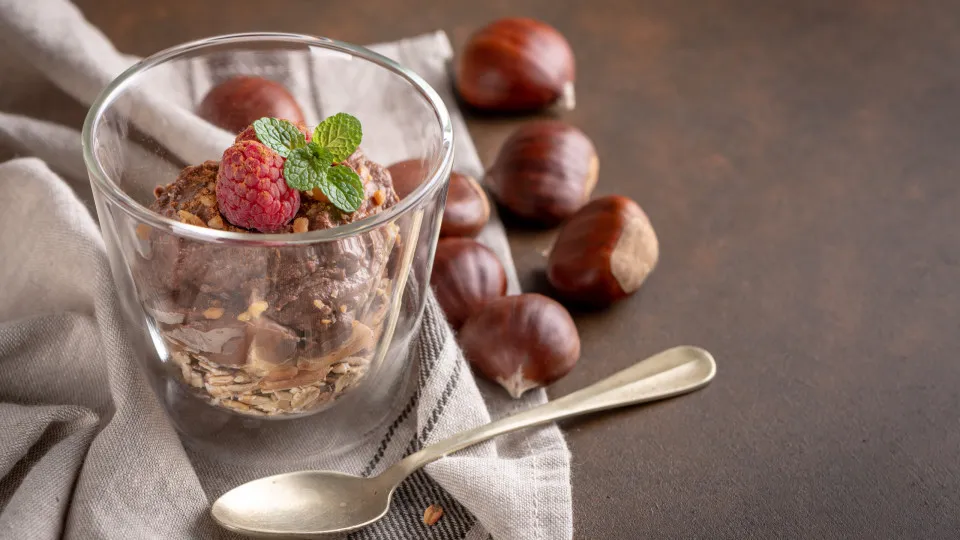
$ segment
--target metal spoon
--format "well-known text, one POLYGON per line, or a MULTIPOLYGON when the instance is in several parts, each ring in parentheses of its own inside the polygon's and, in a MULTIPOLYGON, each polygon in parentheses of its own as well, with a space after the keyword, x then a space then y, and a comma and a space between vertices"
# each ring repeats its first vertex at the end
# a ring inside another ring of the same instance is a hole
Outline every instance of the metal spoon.
POLYGON ((449 454, 505 433, 579 415, 676 396, 704 387, 716 374, 716 363, 708 351, 690 346, 681 346, 664 351, 590 386, 548 403, 461 433, 411 454, 376 477, 364 478, 333 471, 303 471, 271 476, 246 483, 224 494, 213 505, 211 512, 215 521, 228 530, 260 538, 305 538, 349 532, 372 524, 388 512, 393 492, 404 479, 425 465, 449 454))

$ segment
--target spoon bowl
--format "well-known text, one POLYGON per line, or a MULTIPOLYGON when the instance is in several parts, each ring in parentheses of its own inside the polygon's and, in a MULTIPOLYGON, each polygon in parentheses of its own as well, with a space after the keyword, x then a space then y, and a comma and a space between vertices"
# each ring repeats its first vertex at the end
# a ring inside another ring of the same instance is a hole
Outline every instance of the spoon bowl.
POLYGON ((215 521, 228 530, 262 538, 287 538, 291 536, 306 537, 348 532, 365 526, 380 519, 388 510, 395 486, 384 485, 382 477, 365 478, 332 471, 302 471, 271 476, 246 483, 224 494, 212 505, 211 514, 215 521))
POLYGON ((703 387, 712 380, 716 372, 715 360, 707 351, 696 347, 682 346, 664 351, 583 389, 542 405, 454 435, 408 456, 376 477, 363 478, 332 471, 304 471, 277 475, 249 482, 226 493, 215 502, 211 511, 213 519, 228 530, 260 538, 311 538, 331 534, 346 533, 369 525, 387 514, 394 489, 408 476, 425 465, 449 454, 505 433, 583 414, 676 396, 703 387))

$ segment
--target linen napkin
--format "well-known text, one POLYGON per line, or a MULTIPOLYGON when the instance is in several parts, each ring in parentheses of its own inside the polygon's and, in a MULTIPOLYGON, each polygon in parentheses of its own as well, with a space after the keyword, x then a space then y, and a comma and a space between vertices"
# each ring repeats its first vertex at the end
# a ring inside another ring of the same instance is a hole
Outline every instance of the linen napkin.
MULTIPOLYGON (((121 316, 100 232, 83 201, 90 200, 76 127, 53 124, 6 111, 0 114, 0 149, 23 155, 0 166, 0 343, 0 538, 143 538, 233 538, 208 519, 208 503, 231 487, 263 475, 303 468, 334 469, 356 474, 376 475, 402 456, 456 432, 546 401, 544 391, 534 391, 516 402, 495 387, 473 377, 433 297, 429 297, 419 332, 411 345, 411 389, 371 441, 345 455, 318 455, 287 464, 279 457, 269 464, 216 460, 183 445, 147 385, 120 322, 121 316)), ((558 429, 552 426, 508 435, 435 462, 412 477, 399 490, 387 519, 349 537, 363 539, 562 539, 572 537, 568 450, 558 429), (440 504, 445 515, 434 527, 422 524, 423 510, 431 504, 440 504)), ((34 69, 79 102, 87 106, 105 84, 136 59, 122 55, 69 3, 62 0, 0 0, 0 32, 19 70, 34 69)), ((482 167, 448 87, 446 65, 452 53, 446 36, 440 32, 372 47, 420 73, 442 96, 453 116, 458 170, 481 177, 482 167)), ((167 148, 186 159, 211 128, 171 102, 145 102, 143 122, 161 115, 182 133, 167 148)), ((495 218, 479 238, 498 253, 508 272, 511 293, 519 290, 503 227, 495 218)), ((309 100, 308 70, 303 78, 283 81, 314 116, 322 113, 322 104, 309 100)), ((216 70, 199 67, 193 76, 217 78, 216 70)))

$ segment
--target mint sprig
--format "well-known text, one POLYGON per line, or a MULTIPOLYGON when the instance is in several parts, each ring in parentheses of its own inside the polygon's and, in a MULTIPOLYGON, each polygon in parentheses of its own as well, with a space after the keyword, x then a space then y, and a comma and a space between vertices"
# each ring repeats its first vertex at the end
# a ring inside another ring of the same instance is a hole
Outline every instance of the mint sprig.
POLYGON ((326 119, 314 128, 312 140, 318 144, 330 150, 337 162, 341 161, 349 157, 357 148, 362 138, 362 128, 358 119, 346 113, 338 113, 326 119))
POLYGON ((355 212, 363 202, 364 188, 362 181, 353 169, 341 163, 356 151, 362 138, 362 130, 359 120, 347 113, 339 113, 321 122, 313 132, 312 141, 307 143, 302 132, 289 121, 273 118, 261 118, 253 123, 258 140, 286 158, 283 172, 286 182, 291 188, 303 191, 319 188, 334 206, 345 212, 355 212))
POLYGON ((264 144, 274 150, 283 157, 287 157, 292 151, 306 146, 305 136, 298 128, 288 121, 275 118, 264 117, 254 121, 253 125, 257 138, 264 144))
POLYGON ((309 145, 292 151, 286 159, 283 172, 287 183, 290 187, 301 191, 309 191, 326 183, 326 177, 333 162, 333 156, 328 150, 311 142, 309 145))
POLYGON ((356 210, 363 203, 364 191, 362 182, 356 172, 346 165, 340 165, 329 168, 327 174, 327 181, 320 184, 320 189, 335 206, 341 209, 349 209, 356 210))

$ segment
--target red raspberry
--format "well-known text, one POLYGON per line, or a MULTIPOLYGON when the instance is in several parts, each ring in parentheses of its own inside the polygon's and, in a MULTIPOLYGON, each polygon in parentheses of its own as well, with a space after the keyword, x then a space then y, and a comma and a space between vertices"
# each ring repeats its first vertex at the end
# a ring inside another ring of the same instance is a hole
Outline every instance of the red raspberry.
MULTIPOLYGON (((260 142, 256 136, 255 129, 252 124, 242 130, 236 137, 235 142, 239 142, 244 140, 248 140, 260 142)), ((311 134, 304 123, 300 122, 292 122, 305 136, 307 142, 311 142, 311 134)))
POLYGON ((224 152, 217 176, 216 193, 220 210, 227 220, 235 226, 267 232, 276 232, 288 224, 296 214, 300 206, 300 192, 288 186, 282 173, 285 160, 273 150, 256 141, 243 140, 233 145, 224 152))

